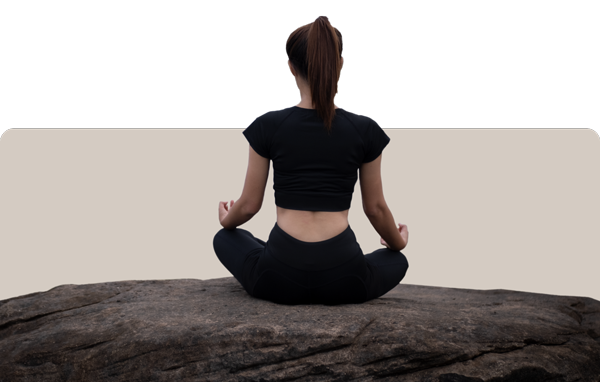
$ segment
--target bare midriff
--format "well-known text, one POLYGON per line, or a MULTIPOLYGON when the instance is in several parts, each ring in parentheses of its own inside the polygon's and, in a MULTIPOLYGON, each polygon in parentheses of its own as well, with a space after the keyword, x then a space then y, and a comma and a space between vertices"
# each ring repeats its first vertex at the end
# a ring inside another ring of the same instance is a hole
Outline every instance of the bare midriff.
POLYGON ((277 206, 277 225, 284 231, 296 239, 307 242, 317 242, 326 240, 335 237, 344 231, 349 226, 348 219, 349 210, 332 212, 326 211, 304 211, 287 209, 277 206))

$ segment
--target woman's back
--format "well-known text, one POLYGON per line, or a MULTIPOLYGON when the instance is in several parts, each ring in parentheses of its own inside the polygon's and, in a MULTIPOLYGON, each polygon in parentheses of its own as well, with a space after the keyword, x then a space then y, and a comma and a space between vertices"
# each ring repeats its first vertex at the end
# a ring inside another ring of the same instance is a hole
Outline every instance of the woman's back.
MULTIPOLYGON (((346 229, 349 223, 348 222, 349 209, 342 211, 305 211, 288 209, 277 206, 277 224, 290 235, 299 240, 307 242, 315 242, 327 240, 338 235, 346 229)), ((300 103, 297 107, 302 107, 300 103)))
POLYGON ((352 113, 340 108, 336 108, 336 113, 329 132, 323 129, 322 122, 314 109, 295 106, 266 113, 256 119, 244 132, 251 146, 257 154, 273 161, 275 200, 277 208, 277 222, 281 229, 296 239, 306 242, 317 242, 326 240, 343 232, 348 226, 348 217, 351 200, 358 177, 358 171, 362 164, 376 160, 390 140, 377 123, 370 118, 352 113))

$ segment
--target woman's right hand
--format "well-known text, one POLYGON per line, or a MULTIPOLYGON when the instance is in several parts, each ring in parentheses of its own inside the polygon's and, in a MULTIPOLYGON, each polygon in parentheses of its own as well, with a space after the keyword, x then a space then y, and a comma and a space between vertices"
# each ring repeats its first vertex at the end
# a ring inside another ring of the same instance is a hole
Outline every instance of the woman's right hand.
MULTIPOLYGON (((405 244, 405 247, 408 243, 408 234, 407 225, 399 223, 398 224, 399 228, 399 232, 405 244)), ((390 248, 383 238, 380 238, 380 243, 388 248, 390 248)))

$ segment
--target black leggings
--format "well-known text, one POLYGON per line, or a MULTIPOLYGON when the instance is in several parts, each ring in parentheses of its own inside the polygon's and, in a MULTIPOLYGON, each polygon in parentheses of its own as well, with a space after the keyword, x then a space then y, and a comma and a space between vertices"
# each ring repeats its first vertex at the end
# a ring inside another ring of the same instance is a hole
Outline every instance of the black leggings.
POLYGON ((318 242, 306 242, 298 240, 284 231, 275 223, 267 243, 255 237, 247 230, 238 228, 232 230, 222 229, 214 236, 213 245, 215 252, 219 259, 251 296, 282 304, 323 304, 330 305, 352 303, 361 303, 381 296, 397 286, 404 277, 408 267, 407 258, 400 252, 384 248, 364 255, 350 226, 340 234, 330 239, 318 242))

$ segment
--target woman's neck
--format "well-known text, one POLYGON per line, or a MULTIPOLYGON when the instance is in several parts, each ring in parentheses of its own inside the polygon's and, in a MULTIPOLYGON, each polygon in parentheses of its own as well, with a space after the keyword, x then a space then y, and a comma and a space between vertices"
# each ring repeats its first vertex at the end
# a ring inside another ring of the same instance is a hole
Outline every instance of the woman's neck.
MULTIPOLYGON (((312 105, 312 104, 302 101, 299 104, 295 105, 295 106, 306 109, 315 109, 312 105)), ((338 109, 338 106, 334 105, 334 108, 337 109, 338 109)))

